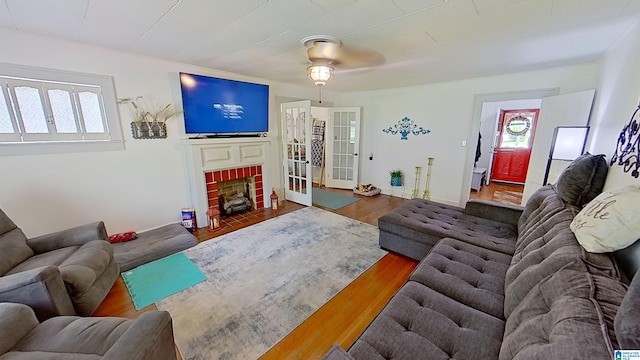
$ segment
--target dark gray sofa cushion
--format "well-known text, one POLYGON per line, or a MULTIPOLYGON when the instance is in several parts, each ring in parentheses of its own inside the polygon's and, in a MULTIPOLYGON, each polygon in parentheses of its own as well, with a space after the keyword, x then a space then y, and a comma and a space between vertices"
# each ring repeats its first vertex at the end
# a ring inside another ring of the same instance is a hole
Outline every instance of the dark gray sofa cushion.
POLYGON ((623 299, 626 288, 616 279, 590 274, 582 261, 578 260, 567 265, 537 284, 516 307, 506 321, 504 339, 500 353, 500 360, 523 359, 613 359, 613 348, 617 346, 612 340, 613 318, 615 314, 615 309, 623 299))
POLYGON ((630 350, 636 350, 640 349, 640 275, 636 274, 629 287, 628 292, 623 301, 615 317, 615 334, 621 349, 630 350))
POLYGON ((504 305, 505 317, 509 317, 513 310, 529 292, 533 288, 541 281, 571 262, 581 259, 582 250, 569 227, 573 217, 571 210, 566 209, 555 214, 540 225, 539 237, 531 236, 524 241, 519 241, 510 266, 506 274, 505 291, 506 296, 504 305))
POLYGON ((603 154, 597 155, 593 155, 586 153, 574 160, 559 176, 556 186, 560 197, 568 204, 576 206, 583 206, 592 200, 602 192, 608 171, 608 165, 603 154))
POLYGON ((410 276, 409 280, 420 282, 450 298, 471 307, 499 318, 503 319, 504 288, 505 274, 510 262, 510 256, 502 253, 489 250, 454 239, 446 238, 437 244, 430 253, 418 266, 410 276))
POLYGON ((504 321, 455 301, 420 283, 409 280, 398 292, 349 350, 348 353, 356 359, 378 360, 389 359, 428 359, 433 360, 466 359, 496 359, 498 355, 504 327, 504 321))
POLYGON ((557 194, 556 189, 552 186, 548 185, 540 188, 534 192, 527 202, 518 223, 518 239, 527 232, 532 231, 540 225, 540 223, 552 216, 556 213, 565 209, 565 205, 561 198, 557 194))
POLYGON ((121 272, 127 271, 141 265, 176 253, 191 247, 197 245, 198 241, 196 237, 179 224, 171 224, 140 233, 136 239, 131 241, 115 243, 111 244, 114 250, 114 256, 120 267, 121 272))
POLYGON ((517 234, 515 226, 491 220, 465 214, 464 209, 456 207, 421 199, 413 199, 379 218, 378 223, 381 232, 387 232, 395 234, 401 237, 421 241, 424 236, 442 239, 447 237, 454 238, 508 254, 513 253, 515 240, 517 234))

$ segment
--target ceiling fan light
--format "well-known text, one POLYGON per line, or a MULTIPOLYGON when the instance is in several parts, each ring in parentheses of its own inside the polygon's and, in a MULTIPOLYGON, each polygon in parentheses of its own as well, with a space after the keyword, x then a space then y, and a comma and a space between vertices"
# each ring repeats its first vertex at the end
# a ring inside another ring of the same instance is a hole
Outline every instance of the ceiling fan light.
POLYGON ((320 86, 326 85, 326 82, 332 77, 333 71, 333 67, 325 65, 313 65, 308 68, 308 75, 311 80, 314 81, 314 84, 320 86))

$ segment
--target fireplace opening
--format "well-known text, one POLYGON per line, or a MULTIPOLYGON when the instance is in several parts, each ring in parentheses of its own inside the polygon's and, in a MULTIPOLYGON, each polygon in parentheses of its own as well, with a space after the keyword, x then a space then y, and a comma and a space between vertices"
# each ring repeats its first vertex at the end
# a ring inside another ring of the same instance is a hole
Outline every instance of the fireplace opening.
POLYGON ((230 216, 236 214, 241 213, 252 210, 254 208, 253 203, 251 200, 251 187, 249 182, 244 183, 245 188, 244 192, 231 191, 227 191, 223 194, 219 194, 219 208, 222 215, 230 216))

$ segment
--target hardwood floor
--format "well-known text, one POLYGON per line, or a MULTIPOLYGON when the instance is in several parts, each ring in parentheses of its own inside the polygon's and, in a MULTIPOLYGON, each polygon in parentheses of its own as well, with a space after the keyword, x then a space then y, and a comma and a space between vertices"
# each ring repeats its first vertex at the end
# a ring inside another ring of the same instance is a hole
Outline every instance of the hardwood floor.
MULTIPOLYGON (((414 260, 395 254, 388 254, 370 268, 317 311, 313 315, 267 352, 261 359, 319 359, 335 343, 347 349, 374 318, 392 296, 404 283, 417 264, 414 260)), ((319 207, 329 211, 377 226, 377 218, 408 200, 385 195, 370 197, 355 195, 349 190, 331 189, 324 189, 359 198, 361 200, 337 210, 319 207)), ((154 304, 137 312, 120 276, 105 300, 92 316, 118 316, 135 318, 143 312, 156 309, 154 304)), ((215 241, 215 237, 261 221, 305 207, 298 204, 286 201, 277 212, 266 209, 257 210, 247 215, 241 223, 228 225, 216 232, 209 232, 204 229, 199 229, 193 234, 201 241, 215 241)))
POLYGON ((470 194, 470 198, 474 199, 489 200, 493 200, 493 196, 496 191, 506 191, 523 192, 524 185, 513 184, 505 183, 501 183, 493 181, 487 186, 483 186, 479 191, 471 190, 470 194))

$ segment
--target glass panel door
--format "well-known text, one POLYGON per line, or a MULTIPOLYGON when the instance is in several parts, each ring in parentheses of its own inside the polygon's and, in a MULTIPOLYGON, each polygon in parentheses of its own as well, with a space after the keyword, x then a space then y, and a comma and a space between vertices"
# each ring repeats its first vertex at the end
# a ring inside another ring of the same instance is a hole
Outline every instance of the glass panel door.
POLYGON ((330 108, 330 119, 327 130, 328 134, 327 139, 327 155, 326 186, 336 188, 351 189, 356 186, 358 182, 359 136, 360 108, 356 107, 351 107, 347 108, 330 108))
POLYGON ((310 101, 295 102, 282 104, 283 153, 284 155, 283 165, 285 184, 285 198, 304 205, 311 206, 311 196, 312 174, 310 161, 311 137, 306 135, 311 134, 311 128, 310 101))

